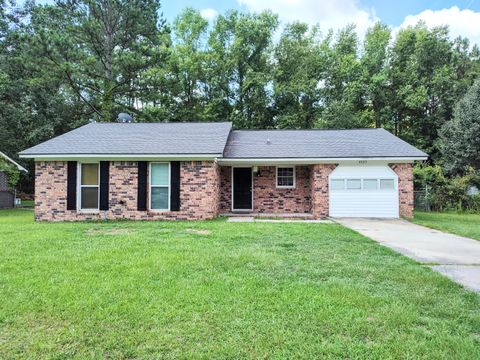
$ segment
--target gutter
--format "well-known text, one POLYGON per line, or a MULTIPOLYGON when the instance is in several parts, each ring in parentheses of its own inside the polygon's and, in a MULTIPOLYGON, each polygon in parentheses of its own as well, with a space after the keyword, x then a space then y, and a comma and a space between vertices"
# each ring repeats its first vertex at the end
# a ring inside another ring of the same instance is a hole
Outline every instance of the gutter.
POLYGON ((109 161, 140 161, 163 160, 182 160, 186 161, 191 160, 214 160, 222 156, 222 154, 19 154, 20 158, 36 159, 34 161, 67 161, 74 160, 109 161))
POLYGON ((284 164, 302 164, 306 165, 310 164, 327 163, 350 162, 367 162, 371 161, 380 162, 401 162, 410 163, 417 161, 427 160, 428 156, 419 156, 417 157, 372 157, 338 158, 224 158, 218 159, 219 165, 261 165, 284 164))

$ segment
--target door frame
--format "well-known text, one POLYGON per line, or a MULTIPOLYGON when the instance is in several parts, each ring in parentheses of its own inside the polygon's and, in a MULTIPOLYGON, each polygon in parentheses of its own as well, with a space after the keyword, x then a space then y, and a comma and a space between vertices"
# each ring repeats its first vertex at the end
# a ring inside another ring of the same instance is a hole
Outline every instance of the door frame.
POLYGON ((254 180, 253 167, 251 166, 232 166, 231 169, 231 211, 234 212, 252 212, 254 208, 254 180), (249 209, 234 209, 234 168, 250 168, 251 170, 251 197, 252 195, 251 204, 251 208, 249 209))

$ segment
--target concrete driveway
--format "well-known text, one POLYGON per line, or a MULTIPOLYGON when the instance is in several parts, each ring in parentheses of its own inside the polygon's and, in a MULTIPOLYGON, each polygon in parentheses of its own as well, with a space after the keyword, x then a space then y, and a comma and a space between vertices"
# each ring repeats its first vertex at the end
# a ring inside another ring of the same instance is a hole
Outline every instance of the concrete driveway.
POLYGON ((400 253, 420 262, 428 264, 434 270, 439 272, 470 289, 480 293, 480 241, 446 233, 417 225, 401 219, 369 219, 339 218, 335 221, 360 233, 400 253))

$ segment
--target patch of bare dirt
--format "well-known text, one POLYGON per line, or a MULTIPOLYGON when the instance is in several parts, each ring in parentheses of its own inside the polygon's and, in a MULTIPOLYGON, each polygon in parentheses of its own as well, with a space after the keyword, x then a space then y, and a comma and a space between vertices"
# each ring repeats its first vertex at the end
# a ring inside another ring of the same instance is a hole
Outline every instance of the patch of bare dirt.
POLYGON ((197 229, 189 228, 185 230, 187 231, 187 232, 192 234, 201 235, 210 235, 211 233, 211 231, 210 230, 202 229, 197 229))
POLYGON ((86 235, 94 236, 97 235, 128 235, 133 233, 134 231, 130 229, 124 228, 90 228, 85 231, 86 235))

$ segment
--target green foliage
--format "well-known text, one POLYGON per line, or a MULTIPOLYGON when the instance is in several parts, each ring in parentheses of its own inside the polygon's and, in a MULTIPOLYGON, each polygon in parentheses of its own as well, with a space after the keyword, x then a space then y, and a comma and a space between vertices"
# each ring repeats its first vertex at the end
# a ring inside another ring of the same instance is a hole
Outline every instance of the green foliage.
POLYGON ((12 164, 4 159, 3 157, 0 157, 0 172, 4 172, 7 176, 8 182, 9 187, 13 189, 14 188, 15 188, 20 178, 20 172, 17 168, 17 167, 12 164))
POLYGON ((159 45, 162 23, 159 18, 160 1, 156 0, 106 0, 100 1, 88 0, 78 1, 58 0, 55 5, 33 6, 31 14, 32 43, 37 54, 45 58, 49 65, 60 72, 66 85, 88 106, 94 118, 100 121, 112 121, 120 111, 138 112, 133 103, 143 90, 138 88, 138 76, 156 62, 156 50, 159 45))
POLYGON ((446 177, 442 168, 439 165, 427 166, 418 165, 414 167, 414 175, 415 187, 420 190, 428 189, 428 200, 432 209, 440 211, 447 210, 480 212, 480 195, 476 195, 472 196, 467 194, 468 189, 472 186, 480 187, 480 173, 472 168, 469 168, 464 176, 446 177))
MULTIPOLYGON (((353 26, 322 33, 318 27, 296 22, 286 24, 280 36, 275 36, 279 26, 278 16, 270 12, 254 14, 231 11, 218 15, 211 24, 203 18, 198 10, 186 8, 168 25, 161 17, 160 0, 89 0, 73 1, 61 0, 43 5, 28 0, 23 7, 0 0, 0 143, 3 151, 12 154, 84 124, 91 120, 113 122, 120 111, 132 113, 136 121, 232 121, 236 128, 350 128, 383 127, 430 154, 433 162, 444 165, 449 173, 460 173, 468 166, 478 167, 478 115, 459 110, 453 122, 453 109, 480 73, 480 50, 463 38, 451 40, 446 26, 430 29, 422 23, 403 29, 393 37, 388 26, 378 23, 371 27, 362 42, 353 26), (444 149, 445 161, 441 161, 440 145, 444 149), (441 127, 444 139, 438 140, 441 127)), ((28 182, 33 182, 31 170, 28 182)))
POLYGON ((444 157, 443 161, 448 171, 452 173, 464 173, 468 167, 473 167, 480 170, 480 81, 478 79, 456 106, 453 119, 444 125, 441 132, 441 138, 442 150, 444 157))

